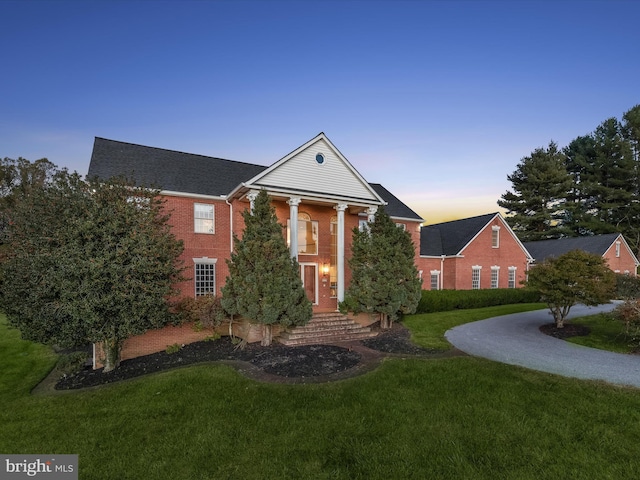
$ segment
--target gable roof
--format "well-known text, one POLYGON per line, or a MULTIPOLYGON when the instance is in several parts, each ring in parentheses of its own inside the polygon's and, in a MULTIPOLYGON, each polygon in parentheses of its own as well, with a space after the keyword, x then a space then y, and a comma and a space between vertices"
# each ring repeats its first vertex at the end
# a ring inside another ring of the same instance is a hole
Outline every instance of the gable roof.
POLYGON ((133 144, 96 137, 88 173, 89 177, 106 179, 123 174, 133 180, 138 186, 155 187, 167 191, 216 196, 224 196, 240 183, 258 174, 268 167, 264 166, 228 160, 133 144))
MULTIPOLYGON (((577 237, 566 237, 555 239, 525 242, 524 245, 536 262, 542 262, 546 259, 552 257, 557 257, 573 250, 581 250, 586 252, 603 256, 611 246, 622 235, 617 233, 577 237)), ((622 237, 623 242, 625 237, 622 237)))
POLYGON ((389 216, 398 219, 403 219, 422 222, 425 221, 421 217, 396 197, 383 186, 379 184, 371 183, 369 184, 387 204, 385 210, 389 216))
MULTIPOLYGON (((249 182, 271 168, 266 166, 146 146, 96 137, 87 176, 105 179, 125 174, 139 186, 155 187, 167 192, 173 192, 222 197, 228 195, 245 182, 249 182)), ((378 203, 387 202, 386 211, 391 217, 419 221, 423 219, 380 184, 367 184, 367 188, 371 188, 372 198, 379 199, 378 203)), ((304 148, 308 142, 284 157, 289 157, 304 148)), ((326 139, 323 133, 316 138, 326 139)))
POLYGON ((420 255, 425 256, 440 256, 444 255, 449 256, 458 255, 464 248, 498 213, 497 212, 478 216, 426 226, 421 229, 420 248, 420 255))
POLYGON ((342 199, 368 205, 380 205, 384 202, 369 184, 322 132, 315 137, 288 154, 243 184, 244 189, 252 188, 256 189, 265 188, 274 194, 281 193, 292 193, 312 199, 317 198, 323 198, 342 199), (318 156, 322 156, 322 162, 317 161, 318 156))

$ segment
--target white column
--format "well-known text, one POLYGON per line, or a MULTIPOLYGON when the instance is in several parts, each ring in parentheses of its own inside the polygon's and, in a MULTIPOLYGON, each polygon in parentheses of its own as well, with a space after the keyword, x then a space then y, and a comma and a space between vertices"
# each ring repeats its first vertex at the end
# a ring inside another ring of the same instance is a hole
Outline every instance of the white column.
POLYGON ((253 213, 254 205, 255 200, 258 194, 258 192, 254 190, 252 190, 246 195, 250 202, 250 212, 253 213))
POLYGON ((374 207, 370 207, 366 210, 368 222, 370 223, 374 222, 376 213, 378 208, 377 206, 372 206, 374 207))
POLYGON ((287 202, 290 207, 290 216, 289 214, 290 222, 290 253, 292 258, 298 259, 298 206, 301 202, 301 199, 297 197, 291 197, 287 202))
POLYGON ((345 213, 344 213, 348 206, 346 203, 340 203, 334 207, 338 213, 337 216, 337 298, 340 303, 344 300, 345 284, 345 213))

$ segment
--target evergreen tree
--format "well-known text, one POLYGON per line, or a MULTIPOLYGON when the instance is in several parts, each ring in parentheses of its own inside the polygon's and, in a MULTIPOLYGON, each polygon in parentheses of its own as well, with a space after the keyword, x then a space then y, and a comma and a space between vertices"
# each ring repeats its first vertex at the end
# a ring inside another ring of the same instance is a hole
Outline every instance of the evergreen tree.
POLYGON ((507 177, 512 183, 514 192, 509 191, 502 195, 498 205, 508 210, 510 216, 506 219, 522 241, 528 241, 560 237, 566 233, 562 221, 565 214, 565 200, 571 186, 571 179, 565 166, 565 157, 554 142, 550 142, 548 149, 540 148, 536 149, 529 157, 524 157, 518 165, 516 171, 507 177))
POLYGON ((415 249, 409 232, 397 227, 382 206, 376 212, 374 222, 361 231, 356 228, 353 232, 352 255, 349 261, 352 274, 351 282, 345 294, 345 299, 340 306, 341 311, 365 312, 380 314, 381 328, 390 328, 392 324, 400 315, 415 313, 421 294, 421 282, 414 262, 415 249))
POLYGON ((121 343, 129 337, 173 322, 177 319, 169 312, 168 299, 176 293, 173 287, 181 278, 178 258, 182 251, 182 244, 169 232, 168 217, 156 190, 136 189, 132 184, 121 179, 84 181, 80 176, 63 170, 54 174, 52 180, 42 187, 34 188, 17 202, 11 210, 8 257, 1 265, 1 304, 11 324, 19 329, 23 337, 30 340, 67 347, 96 343, 103 343, 105 372, 118 367, 121 343))
POLYGON ((261 190, 254 202, 253 211, 245 210, 243 214, 245 229, 241 240, 234 234, 234 251, 227 262, 230 272, 222 289, 222 306, 229 315, 238 315, 264 326, 263 345, 270 345, 272 337, 272 325, 277 324, 284 326, 305 324, 312 318, 312 305, 305 292, 301 281, 298 262, 292 258, 283 236, 282 227, 279 223, 266 191, 261 190))
POLYGON ((636 250, 640 237, 638 223, 640 219, 640 205, 638 201, 638 179, 637 162, 634 158, 634 141, 625 138, 625 131, 633 132, 632 128, 621 124, 613 117, 600 124, 591 135, 575 138, 564 151, 567 159, 567 168, 573 180, 573 186, 567 198, 566 224, 574 234, 583 235, 623 232, 636 250))
POLYGON ((566 168, 572 179, 572 186, 568 193, 565 208, 565 224, 571 232, 571 235, 579 236, 592 234, 600 229, 599 220, 593 214, 597 206, 597 196, 595 191, 599 180, 599 175, 596 168, 596 142, 592 135, 586 135, 575 138, 563 151, 566 157, 566 168))

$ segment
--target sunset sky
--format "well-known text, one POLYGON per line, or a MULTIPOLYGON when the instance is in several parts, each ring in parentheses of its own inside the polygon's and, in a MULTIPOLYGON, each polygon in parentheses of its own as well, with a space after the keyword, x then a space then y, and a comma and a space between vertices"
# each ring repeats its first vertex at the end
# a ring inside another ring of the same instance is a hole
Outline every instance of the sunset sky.
POLYGON ((507 179, 522 158, 553 140, 563 147, 576 137, 592 132, 604 119, 621 116, 640 101, 640 2, 634 1, 357 1, 76 1, 0 1, 0 157, 48 158, 58 165, 86 174, 95 136, 163 148, 269 165, 323 131, 367 181, 383 184, 430 223, 497 211, 496 201, 511 186, 507 179))

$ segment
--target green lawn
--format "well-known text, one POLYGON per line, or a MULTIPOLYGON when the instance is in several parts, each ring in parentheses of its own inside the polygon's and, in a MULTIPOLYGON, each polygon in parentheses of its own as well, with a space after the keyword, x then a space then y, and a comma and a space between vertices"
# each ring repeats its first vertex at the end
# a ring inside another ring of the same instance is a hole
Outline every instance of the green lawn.
POLYGON ((630 353, 633 349, 630 338, 624 333, 624 325, 610 314, 606 313, 573 319, 571 322, 589 327, 591 331, 588 336, 579 336, 568 339, 569 342, 593 348, 622 353, 630 353))
POLYGON ((87 391, 42 395, 28 393, 54 364, 55 356, 46 348, 19 340, 16 331, 7 329, 2 318, 0 330, 0 449, 3 453, 79 453, 81 479, 486 479, 613 479, 636 478, 640 465, 640 391, 563 378, 469 357, 442 359, 394 359, 385 361, 379 369, 357 378, 323 385, 267 385, 244 378, 229 367, 218 365, 194 366, 87 391))

